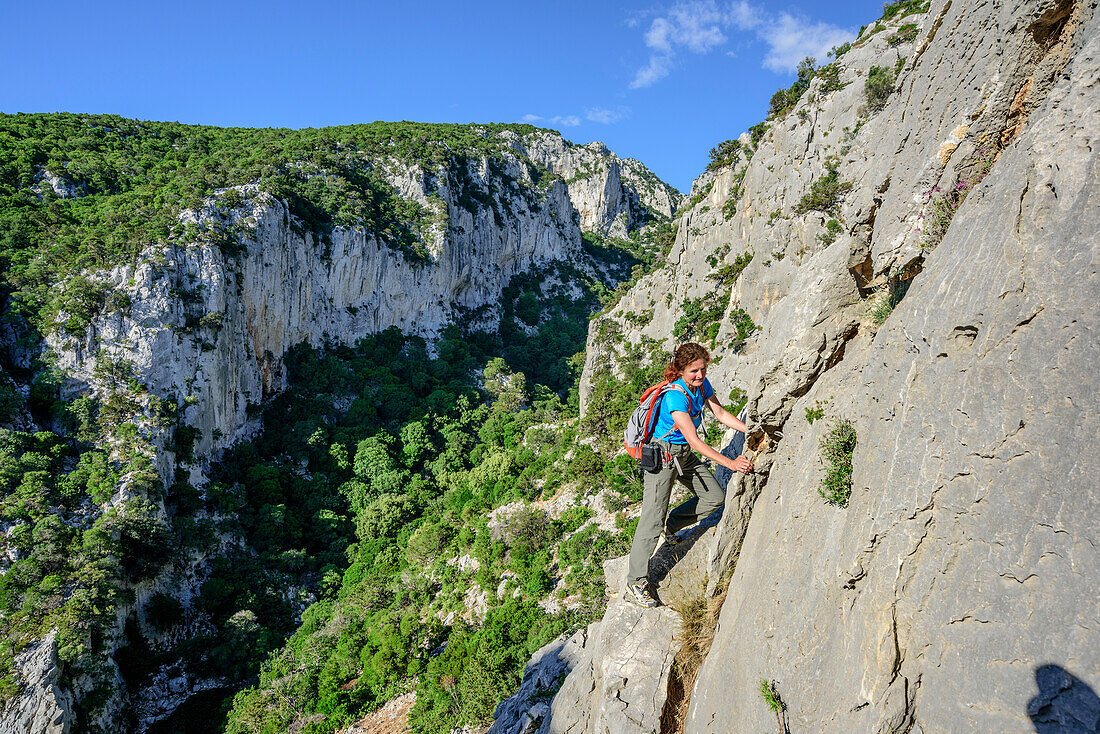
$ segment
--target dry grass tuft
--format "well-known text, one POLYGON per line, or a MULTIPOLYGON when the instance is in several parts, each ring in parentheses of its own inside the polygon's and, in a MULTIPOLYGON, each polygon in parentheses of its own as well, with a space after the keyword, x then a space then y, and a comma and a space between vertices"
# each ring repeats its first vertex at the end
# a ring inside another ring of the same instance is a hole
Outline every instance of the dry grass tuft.
POLYGON ((700 592, 683 598, 670 606, 681 615, 681 628, 679 634, 682 645, 673 662, 668 687, 668 693, 661 719, 661 734, 678 734, 682 732, 690 701, 690 696, 699 670, 711 647, 717 627, 719 615, 727 594, 729 578, 722 581, 715 596, 709 599, 705 596, 705 584, 700 592))

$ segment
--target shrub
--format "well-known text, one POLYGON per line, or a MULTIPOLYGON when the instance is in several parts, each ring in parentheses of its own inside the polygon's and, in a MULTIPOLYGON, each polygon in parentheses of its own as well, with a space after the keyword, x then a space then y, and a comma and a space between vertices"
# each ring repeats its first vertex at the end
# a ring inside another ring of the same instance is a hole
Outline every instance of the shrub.
POLYGON ((929 215, 922 215, 922 227, 918 228, 918 232, 922 231, 921 250, 933 250, 942 240, 955 214, 971 190, 987 176, 996 158, 996 153, 979 150, 975 173, 967 178, 962 178, 944 192, 938 186, 925 193, 927 198, 931 203, 929 215))
POLYGON ((814 406, 805 408, 805 417, 808 423, 812 425, 816 420, 822 418, 825 412, 826 403, 819 400, 815 402, 814 406))
POLYGON ((814 210, 826 212, 832 212, 842 200, 844 194, 852 188, 852 183, 840 181, 838 171, 839 162, 834 156, 826 161, 826 175, 814 181, 808 191, 794 208, 795 213, 802 214, 814 210))
POLYGON ((852 458, 857 439, 855 428, 849 419, 837 419, 820 442, 821 456, 825 466, 825 472, 818 492, 831 504, 841 507, 847 507, 852 487, 852 458))
POLYGON ((722 293, 715 291, 696 299, 688 299, 683 302, 683 314, 676 322, 673 329, 673 335, 681 342, 698 338, 712 344, 720 326, 720 320, 729 302, 729 292, 722 293))
POLYGON ((843 227, 837 219, 830 219, 825 226, 825 231, 819 234, 818 238, 823 244, 828 245, 832 244, 843 230, 843 227))
POLYGON ((728 411, 737 417, 740 413, 747 403, 748 397, 747 392, 743 389, 736 386, 730 389, 728 411))
POLYGON ((876 326, 882 325, 902 298, 897 283, 890 281, 880 287, 872 294, 868 311, 868 319, 876 326))
POLYGON ((739 352, 743 347, 749 336, 759 328, 752 320, 748 313, 741 308, 737 308, 731 314, 731 320, 736 329, 736 336, 732 346, 735 352, 739 352))
POLYGON ((895 74, 892 70, 886 67, 872 66, 868 73, 867 79, 865 83, 865 91, 867 107, 872 112, 881 110, 894 89, 895 74))
POLYGON ((741 254, 736 257, 733 262, 725 265, 717 271, 708 275, 707 277, 716 280, 719 286, 732 286, 737 280, 742 272, 748 265, 751 261, 753 257, 753 252, 749 251, 741 254))
POLYGON ((781 88, 774 93, 770 101, 768 118, 780 118, 792 109, 797 103, 814 77, 817 66, 816 60, 812 57, 805 57, 797 66, 797 74, 795 82, 788 88, 781 88))
POLYGON ((754 149, 756 148, 769 128, 769 127, 764 121, 750 127, 749 130, 751 143, 754 149))
POLYGON ((5 384, 0 384, 0 422, 6 422, 11 420, 18 415, 20 409, 22 404, 22 398, 19 392, 14 386, 5 384))
POLYGON ((896 46, 905 43, 910 42, 915 39, 918 33, 918 26, 914 23, 910 23, 901 26, 898 31, 886 37, 887 43, 891 46, 896 46))
POLYGON ((739 140, 735 139, 731 139, 722 142, 710 150, 710 160, 705 170, 717 170, 731 165, 735 162, 741 147, 739 140))
POLYGON ((840 68, 838 63, 833 62, 818 69, 817 76, 822 77, 821 93, 825 94, 842 89, 847 83, 840 82, 840 68))
POLYGON ((909 15, 924 13, 929 10, 930 4, 929 0, 898 0, 898 1, 884 5, 882 20, 889 20, 896 17, 903 18, 909 15))

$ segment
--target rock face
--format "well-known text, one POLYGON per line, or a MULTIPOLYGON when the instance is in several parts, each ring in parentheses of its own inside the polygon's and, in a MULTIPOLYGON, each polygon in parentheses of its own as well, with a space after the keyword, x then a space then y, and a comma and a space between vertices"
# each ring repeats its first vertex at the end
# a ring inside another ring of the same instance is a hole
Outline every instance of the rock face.
POLYGON ((775 121, 753 150, 728 168, 699 178, 666 267, 646 277, 590 332, 586 381, 603 368, 613 371, 624 344, 651 337, 670 347, 686 301, 726 293, 710 378, 722 399, 731 385, 747 389, 751 447, 762 447, 755 475, 730 482, 724 516, 710 544, 708 587, 730 578, 716 637, 691 694, 684 732, 770 731, 777 723, 758 693, 760 680, 774 681, 794 731, 1099 731, 1100 644, 1095 591, 1100 580, 1100 505, 1096 497, 1098 406, 1094 375, 1100 355, 1097 141, 1100 133, 1100 40, 1095 3, 1023 1, 1006 4, 933 2, 928 14, 885 22, 842 56, 839 80, 849 85, 826 94, 818 77, 792 112, 775 121), (816 492, 823 472, 820 443, 839 419, 851 420, 857 434, 850 503, 832 507, 816 492), (895 90, 879 113, 861 112, 864 82, 873 64, 893 68, 903 56, 895 90), (822 212, 805 198, 830 171, 850 187, 822 212), (884 299, 882 285, 901 301, 877 328, 866 312, 884 299), (758 328, 742 346, 735 334, 740 308, 758 328), (887 39, 902 24, 917 22, 916 38, 891 46, 887 39), (936 217, 950 223, 940 242, 928 238, 936 217), (729 283, 736 257, 753 260, 729 283))
POLYGON ((23 679, 23 690, 9 702, 0 714, 0 734, 69 734, 73 717, 70 698, 57 683, 59 673, 55 637, 51 634, 32 645, 17 657, 16 667, 23 679))
POLYGON ((750 731, 767 726, 770 714, 755 697, 755 681, 773 678, 787 694, 792 729, 850 731, 1018 731, 1058 722, 1060 731, 1097 731, 1100 709, 1086 691, 1100 683, 1095 594, 1100 552, 1090 539, 1100 531, 1100 506, 1095 491, 1097 418, 1094 370, 1100 356, 1097 271, 1099 221, 1096 142, 1100 137, 1100 44, 1093 23, 1086 44, 1024 137, 1009 149, 958 215, 912 288, 875 339, 860 339, 849 355, 803 399, 835 395, 830 412, 853 419, 857 432, 852 499, 846 510, 829 507, 811 490, 817 443, 828 425, 796 423, 780 445, 744 542, 712 652, 699 678, 687 731, 750 731), (1045 679, 1044 668, 1079 678, 1078 694, 1057 698, 1063 686, 1045 679), (710 696, 720 685, 732 690, 731 696, 710 696))
POLYGON ((488 734, 531 734, 537 730, 549 711, 549 706, 546 699, 551 697, 572 669, 576 667, 583 657, 587 639, 587 630, 582 629, 570 636, 563 635, 536 651, 525 669, 520 688, 515 694, 499 704, 494 713, 494 722, 488 734))
MULTIPOLYGON (((584 732, 606 732, 613 734, 644 732, 655 734, 664 731, 662 723, 673 659, 681 644, 679 617, 674 610, 683 599, 704 593, 709 544, 715 529, 709 523, 686 534, 680 546, 661 546, 651 562, 651 580, 657 585, 657 594, 667 606, 646 610, 627 600, 624 595, 628 557, 607 560, 603 568, 609 589, 614 594, 603 619, 591 625, 580 639, 581 649, 570 654, 568 674, 547 712, 544 706, 536 712, 541 718, 540 734, 566 734, 584 732)), ((524 729, 499 729, 503 732, 522 732, 524 729)), ((495 719, 502 721, 502 710, 498 708, 495 719)), ((533 708, 528 718, 536 719, 533 708)))
POLYGON ((583 230, 623 238, 630 232, 655 219, 672 217, 683 198, 679 192, 659 179, 636 159, 620 159, 602 143, 596 142, 581 146, 575 145, 552 133, 542 132, 518 138, 516 149, 565 179, 571 200, 580 214, 580 225, 583 230))

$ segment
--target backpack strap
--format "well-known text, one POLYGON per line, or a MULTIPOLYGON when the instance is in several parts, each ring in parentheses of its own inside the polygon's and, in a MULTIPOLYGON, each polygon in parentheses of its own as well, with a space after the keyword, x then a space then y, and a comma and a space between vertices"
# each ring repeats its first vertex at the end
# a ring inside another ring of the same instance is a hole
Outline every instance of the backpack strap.
MULTIPOLYGON (((676 389, 687 397, 690 407, 691 396, 686 389, 674 383, 669 383, 661 392, 660 396, 663 397, 664 393, 671 389, 676 389)), ((668 437, 672 433, 679 429, 678 428, 673 421, 673 426, 662 436, 657 441, 663 440, 668 437)))

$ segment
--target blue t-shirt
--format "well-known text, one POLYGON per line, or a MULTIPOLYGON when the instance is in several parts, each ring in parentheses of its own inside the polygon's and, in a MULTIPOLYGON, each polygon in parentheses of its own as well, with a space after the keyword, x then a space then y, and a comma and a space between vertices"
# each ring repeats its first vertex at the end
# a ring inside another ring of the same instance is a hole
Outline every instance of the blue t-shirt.
POLYGON ((708 379, 704 378, 700 393, 693 393, 680 378, 673 383, 691 394, 691 399, 678 389, 670 386, 662 397, 658 417, 653 435, 653 440, 662 440, 676 444, 683 444, 687 442, 680 430, 676 427, 670 412, 675 411, 685 412, 689 415, 697 431, 701 427, 703 408, 706 401, 715 393, 708 379))

